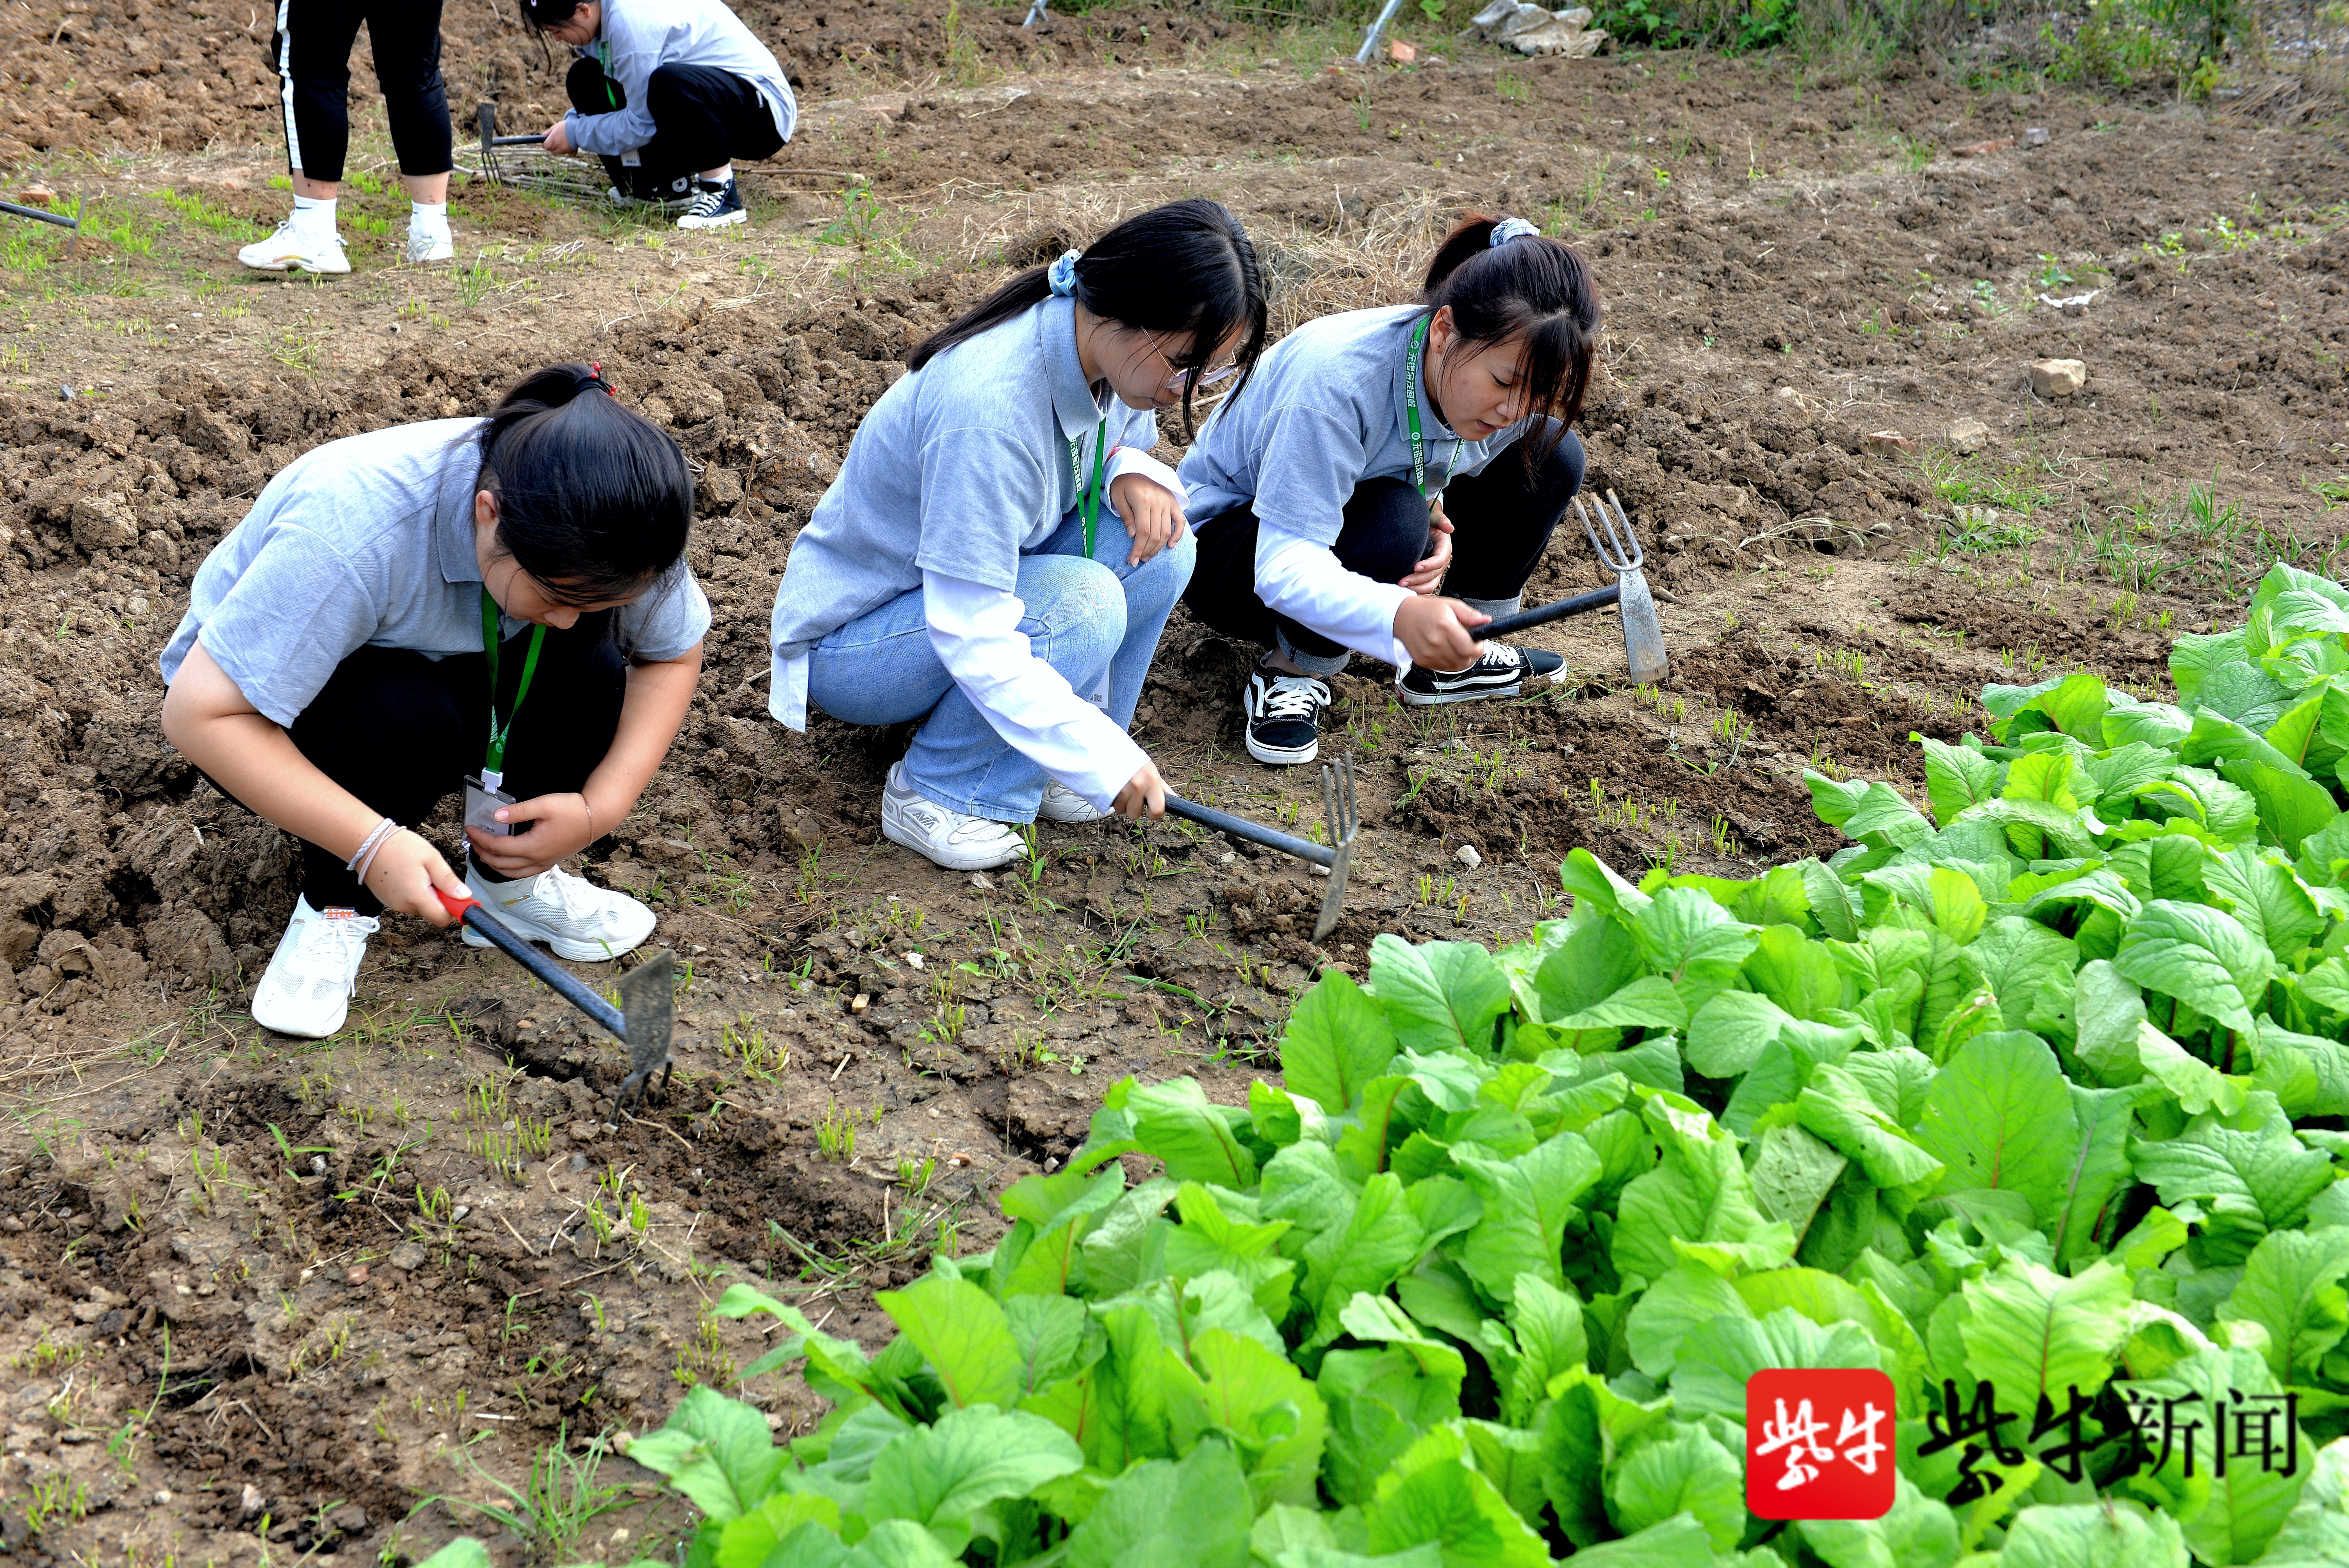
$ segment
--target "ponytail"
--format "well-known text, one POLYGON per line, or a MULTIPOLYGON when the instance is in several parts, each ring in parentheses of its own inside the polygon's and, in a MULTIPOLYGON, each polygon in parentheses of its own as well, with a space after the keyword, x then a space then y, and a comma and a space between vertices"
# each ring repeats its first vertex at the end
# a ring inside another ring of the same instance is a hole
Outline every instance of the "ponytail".
POLYGON ((632 598, 677 564, 684 551, 693 515, 693 479, 677 442, 647 418, 616 402, 597 366, 564 363, 536 371, 511 388, 479 431, 480 488, 496 495, 500 510, 493 551, 514 559, 558 603, 588 604, 632 598))
MULTIPOLYGON (((1218 346, 1237 330, 1242 336, 1236 358, 1241 373, 1230 396, 1244 387, 1266 345, 1268 316, 1265 280, 1256 254, 1240 222, 1221 203, 1190 198, 1152 209, 1122 222, 1096 240, 1075 260, 1070 294, 1092 314, 1117 325, 1162 335, 1188 334, 1191 351, 1175 367, 1188 372, 1183 392, 1185 427, 1190 426, 1197 374, 1207 366, 1218 346)), ((934 357, 1025 312, 1052 294, 1051 267, 1040 265, 1024 270, 973 309, 924 340, 906 359, 910 369, 918 371, 934 357)))
POLYGON ((1544 462, 1583 409, 1602 314, 1594 278, 1582 253, 1565 242, 1541 236, 1526 221, 1472 215, 1449 234, 1428 266, 1422 299, 1428 315, 1448 306, 1459 343, 1472 350, 1513 341, 1520 344, 1518 382, 1527 389, 1532 411, 1550 416, 1546 428, 1524 445, 1528 466, 1544 462))

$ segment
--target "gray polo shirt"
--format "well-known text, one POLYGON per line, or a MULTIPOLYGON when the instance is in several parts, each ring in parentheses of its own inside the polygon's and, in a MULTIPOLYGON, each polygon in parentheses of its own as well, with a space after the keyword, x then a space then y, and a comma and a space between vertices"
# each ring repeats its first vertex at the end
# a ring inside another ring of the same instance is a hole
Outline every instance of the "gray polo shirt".
MULTIPOLYGON (((1106 446, 1151 449, 1157 442, 1156 419, 1087 386, 1075 346, 1073 303, 1054 297, 938 356, 885 391, 859 426, 842 468, 792 548, 773 612, 771 640, 778 662, 792 658, 832 631, 919 586, 926 569, 1016 593, 1019 559, 1041 546, 1079 502, 1078 470, 1090 480, 1097 429, 1106 417, 1106 446)), ((1104 498, 1101 526, 1119 527, 1104 498)))
POLYGON ((650 76, 662 66, 694 66, 726 71, 748 82, 765 103, 780 137, 788 141, 795 131, 796 100, 778 58, 721 0, 604 0, 600 36, 595 42, 574 54, 596 56, 611 79, 622 87, 626 107, 607 114, 582 115, 575 108, 565 114, 566 135, 574 148, 584 153, 617 156, 634 151, 652 140, 656 128, 648 105, 650 76))
MULTIPOLYGON (((256 710, 283 727, 292 725, 347 657, 363 645, 412 650, 434 658, 481 650, 481 577, 474 541, 473 498, 478 487, 480 419, 446 419, 401 425, 324 444, 295 460, 270 481, 243 521, 207 556, 191 585, 191 606, 158 661, 168 684, 198 638, 256 710)), ((636 660, 658 661, 681 656, 701 641, 711 622, 708 602, 682 559, 643 596, 615 614, 620 647, 636 660)), ((501 636, 512 635, 523 623, 502 617, 501 636)))
MULTIPOLYGON (((1217 406, 1178 468, 1190 497, 1186 513, 1195 525, 1250 504, 1259 521, 1291 537, 1334 548, 1341 527, 1343 508, 1358 483, 1375 478, 1410 479, 1411 459, 1403 397, 1407 346, 1422 307, 1404 304, 1319 317, 1290 333, 1267 353, 1243 392, 1217 406)), ((1421 399, 1428 482, 1440 489, 1447 470, 1459 477, 1479 472, 1526 430, 1530 419, 1506 428, 1482 442, 1462 442, 1421 399)))

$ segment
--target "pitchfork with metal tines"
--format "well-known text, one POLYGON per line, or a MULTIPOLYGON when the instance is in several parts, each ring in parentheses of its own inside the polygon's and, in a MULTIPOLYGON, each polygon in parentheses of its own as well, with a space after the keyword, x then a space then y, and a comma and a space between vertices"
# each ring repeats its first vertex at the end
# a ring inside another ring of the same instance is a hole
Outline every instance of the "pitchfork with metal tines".
POLYGON ((1321 845, 1189 800, 1169 792, 1164 799, 1170 813, 1328 868, 1330 882, 1316 923, 1313 938, 1317 944, 1327 937, 1340 918, 1350 868, 1350 853, 1361 825, 1350 755, 1341 752, 1335 763, 1322 766, 1320 782, 1330 844, 1321 845))
POLYGON ((1592 500, 1608 541, 1603 544, 1579 496, 1572 503, 1602 564, 1618 577, 1615 585, 1492 621, 1474 631, 1478 639, 1495 638, 1612 604, 1619 604, 1631 681, 1644 685, 1660 681, 1666 673, 1667 662, 1657 612, 1643 574, 1644 552, 1614 491, 1609 490, 1606 501, 1592 500), (1608 502, 1615 508, 1610 518, 1608 502))

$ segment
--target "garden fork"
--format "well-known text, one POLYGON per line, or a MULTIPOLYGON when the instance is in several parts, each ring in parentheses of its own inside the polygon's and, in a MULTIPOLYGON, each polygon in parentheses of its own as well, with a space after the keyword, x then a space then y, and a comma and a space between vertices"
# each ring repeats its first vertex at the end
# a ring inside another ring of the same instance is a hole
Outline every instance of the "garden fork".
POLYGON ((1615 585, 1494 620, 1474 630, 1478 639, 1494 639, 1610 604, 1619 604, 1630 680, 1643 686, 1662 680, 1668 664, 1654 602, 1643 574, 1644 552, 1616 495, 1610 489, 1605 501, 1592 501, 1607 537, 1603 545, 1580 497, 1572 502, 1601 564, 1616 575, 1615 585))
POLYGON ((1341 752, 1334 764, 1323 764, 1320 781, 1329 844, 1320 844, 1264 827, 1242 818, 1167 793, 1166 810, 1175 815, 1327 868, 1330 884, 1323 899, 1313 933, 1313 942, 1323 942, 1339 921, 1350 870, 1350 855, 1361 825, 1350 754, 1341 752))

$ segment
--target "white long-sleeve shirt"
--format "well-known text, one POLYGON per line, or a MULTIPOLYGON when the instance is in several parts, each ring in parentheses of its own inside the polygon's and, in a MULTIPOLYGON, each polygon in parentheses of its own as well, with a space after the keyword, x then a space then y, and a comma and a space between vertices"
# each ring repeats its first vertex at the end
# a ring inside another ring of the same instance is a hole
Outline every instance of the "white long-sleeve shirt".
MULTIPOLYGON (((1018 593, 926 568, 921 581, 925 620, 932 647, 951 678, 1003 740, 1098 809, 1106 810, 1148 758, 1102 708, 1107 692, 1077 693, 1059 672, 1036 655, 1027 636, 1018 630, 1028 611, 1018 593)), ((773 716, 792 730, 807 728, 808 650, 774 660, 770 704, 773 716)), ((1185 489, 1172 469, 1135 448, 1118 448, 1109 457, 1104 487, 1128 472, 1143 475, 1183 500, 1185 489)), ((1116 516, 1115 504, 1104 494, 1105 508, 1116 516)))
POLYGON ((1415 595, 1410 588, 1380 583, 1346 568, 1328 547, 1259 522, 1254 567, 1257 593, 1268 607, 1357 652, 1391 664, 1401 673, 1410 668, 1408 651, 1392 631, 1399 608, 1415 595))

